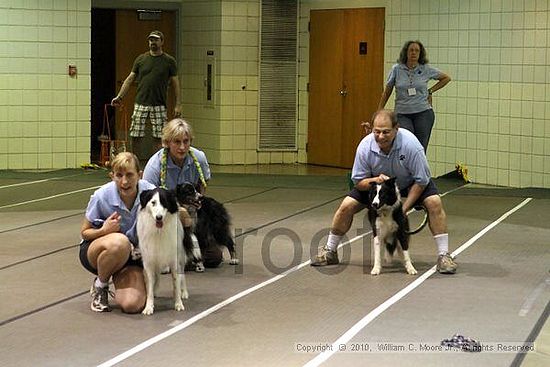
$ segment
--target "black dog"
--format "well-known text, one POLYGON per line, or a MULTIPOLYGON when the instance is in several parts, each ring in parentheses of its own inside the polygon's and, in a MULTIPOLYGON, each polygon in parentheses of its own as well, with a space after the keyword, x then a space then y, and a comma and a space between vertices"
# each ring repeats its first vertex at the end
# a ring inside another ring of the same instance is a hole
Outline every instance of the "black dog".
POLYGON ((236 265, 240 262, 236 255, 234 240, 231 235, 230 227, 231 219, 226 209, 221 203, 210 197, 204 196, 199 193, 193 185, 188 183, 183 185, 178 185, 176 189, 176 193, 179 205, 186 209, 192 218, 196 219, 192 230, 196 235, 202 254, 203 263, 207 267, 217 267, 224 260, 220 246, 225 246, 228 250, 231 258, 229 264, 236 265))
POLYGON ((394 178, 392 178, 379 185, 372 182, 369 194, 369 202, 368 217, 373 230, 374 246, 374 265, 371 274, 376 275, 380 274, 381 268, 380 248, 383 243, 386 247, 385 256, 386 263, 393 261, 393 254, 396 249, 401 253, 405 267, 408 273, 413 275, 418 273, 413 266, 408 251, 410 237, 409 230, 409 224, 407 216, 403 213, 400 193, 394 178), (399 242, 400 247, 396 246, 399 242))

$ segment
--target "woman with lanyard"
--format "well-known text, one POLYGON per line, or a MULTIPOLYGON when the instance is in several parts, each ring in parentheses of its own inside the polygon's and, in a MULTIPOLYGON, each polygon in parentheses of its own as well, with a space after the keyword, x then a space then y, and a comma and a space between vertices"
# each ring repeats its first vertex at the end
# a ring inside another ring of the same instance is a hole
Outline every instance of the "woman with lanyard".
POLYGON ((159 187, 163 187, 171 190, 175 190, 176 186, 180 184, 191 183, 199 187, 201 194, 204 194, 210 175, 209 165, 205 153, 191 146, 193 137, 190 125, 184 120, 179 117, 168 122, 162 130, 162 144, 163 148, 153 154, 146 164, 143 175, 144 179, 159 187))
MULTIPOLYGON (((146 165, 143 174, 143 178, 156 186, 165 188, 169 190, 175 190, 177 185, 188 183, 195 185, 200 193, 204 195, 207 183, 211 176, 208 162, 205 153, 198 149, 191 147, 193 136, 191 127, 184 119, 176 118, 167 123, 162 131, 162 148, 151 156, 146 165)), ((208 261, 207 257, 213 257, 219 260, 218 265, 221 261, 221 250, 218 254, 213 248, 212 253, 208 252, 202 254, 205 265, 213 263, 208 261)), ((179 212, 185 227, 189 227, 191 219, 186 211, 179 212)), ((204 271, 202 264, 197 264, 196 271, 200 272, 204 271)))
POLYGON ((390 71, 385 88, 380 99, 378 111, 384 108, 394 88, 396 89, 395 106, 399 126, 413 132, 424 148, 426 153, 432 129, 435 121, 435 117, 432 107, 432 94, 445 86, 451 79, 448 75, 429 65, 425 49, 420 41, 409 41, 404 44, 397 62, 390 71), (428 80, 439 80, 436 84, 428 89, 428 80))

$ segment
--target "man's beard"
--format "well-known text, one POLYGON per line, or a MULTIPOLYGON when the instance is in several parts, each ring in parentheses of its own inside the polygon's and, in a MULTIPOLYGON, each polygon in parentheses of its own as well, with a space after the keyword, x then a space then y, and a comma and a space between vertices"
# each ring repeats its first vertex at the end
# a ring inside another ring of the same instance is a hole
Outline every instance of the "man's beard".
POLYGON ((158 51, 159 49, 159 47, 155 44, 151 44, 150 46, 150 50, 154 52, 158 51))

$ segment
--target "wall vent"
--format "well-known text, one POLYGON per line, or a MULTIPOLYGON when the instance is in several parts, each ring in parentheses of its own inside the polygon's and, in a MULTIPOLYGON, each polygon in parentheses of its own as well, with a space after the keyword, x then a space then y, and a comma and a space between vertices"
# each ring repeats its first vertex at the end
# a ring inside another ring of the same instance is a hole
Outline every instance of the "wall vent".
POLYGON ((297 151, 297 33, 298 1, 292 0, 262 0, 261 23, 259 107, 259 150, 266 151, 297 151))

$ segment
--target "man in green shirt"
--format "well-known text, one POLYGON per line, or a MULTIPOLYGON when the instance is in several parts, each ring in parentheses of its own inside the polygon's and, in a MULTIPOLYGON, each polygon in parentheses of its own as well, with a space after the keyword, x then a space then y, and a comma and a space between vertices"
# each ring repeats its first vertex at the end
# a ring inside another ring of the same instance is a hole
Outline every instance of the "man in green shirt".
MULTIPOLYGON (((110 102, 114 106, 118 106, 123 98, 127 93, 132 83, 137 80, 137 89, 131 121, 130 133, 134 152, 139 152, 141 143, 145 134, 145 124, 147 119, 151 120, 153 140, 159 148, 162 129, 167 120, 166 101, 168 84, 172 85, 176 99, 174 111, 174 117, 181 117, 180 87, 177 72, 177 64, 174 58, 163 51, 164 37, 162 32, 155 30, 148 35, 149 51, 140 55, 135 59, 132 70, 124 81, 118 95, 110 102)), ((148 157, 139 157, 146 160, 148 157)))

